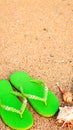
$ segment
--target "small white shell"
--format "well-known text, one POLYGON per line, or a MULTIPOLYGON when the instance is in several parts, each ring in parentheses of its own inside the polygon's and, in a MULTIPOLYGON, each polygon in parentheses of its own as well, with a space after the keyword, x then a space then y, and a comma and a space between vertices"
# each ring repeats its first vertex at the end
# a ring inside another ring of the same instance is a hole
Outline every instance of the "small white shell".
POLYGON ((61 107, 59 108, 59 112, 57 118, 58 123, 63 123, 62 127, 64 127, 64 125, 70 125, 68 124, 73 125, 73 106, 69 107, 71 106, 64 106, 66 107, 61 107))

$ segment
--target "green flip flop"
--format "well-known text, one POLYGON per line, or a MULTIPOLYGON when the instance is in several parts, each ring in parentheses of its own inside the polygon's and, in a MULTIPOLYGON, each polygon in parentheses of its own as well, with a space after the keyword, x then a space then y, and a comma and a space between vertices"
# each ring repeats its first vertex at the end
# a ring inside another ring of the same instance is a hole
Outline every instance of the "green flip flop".
POLYGON ((19 93, 19 96, 22 97, 23 97, 23 103, 21 102, 20 101, 14 94, 18 93, 16 92, 14 92, 9 82, 10 81, 4 80, 0 80, 0 116, 6 125, 7 125, 13 129, 20 130, 25 130, 30 128, 31 126, 32 128, 33 123, 33 119, 32 115, 28 109, 26 107, 27 99, 22 96, 23 95, 19 93))
POLYGON ((11 74, 10 79, 11 84, 22 93, 23 96, 27 98, 29 102, 36 111, 36 112, 45 117, 50 117, 52 116, 58 111, 59 107, 59 103, 58 99, 54 93, 48 90, 48 88, 47 88, 45 83, 43 81, 34 79, 30 76, 27 73, 18 71, 19 72, 13 72, 15 73, 11 74))

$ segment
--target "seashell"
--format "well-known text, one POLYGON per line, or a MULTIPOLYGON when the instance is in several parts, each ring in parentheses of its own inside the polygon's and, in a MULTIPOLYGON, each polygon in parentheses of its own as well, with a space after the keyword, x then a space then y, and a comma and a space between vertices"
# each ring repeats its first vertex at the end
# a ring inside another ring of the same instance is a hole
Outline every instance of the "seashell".
POLYGON ((59 112, 57 118, 57 122, 61 124, 63 124, 62 127, 66 126, 73 125, 73 106, 69 107, 71 106, 64 106, 66 107, 61 107, 59 108, 59 112))
POLYGON ((72 103, 73 97, 72 93, 70 92, 64 92, 63 95, 63 100, 68 103, 72 103))
POLYGON ((72 93, 68 91, 63 90, 59 85, 59 83, 56 83, 56 84, 63 95, 63 100, 68 103, 72 103, 73 99, 73 93, 72 93))

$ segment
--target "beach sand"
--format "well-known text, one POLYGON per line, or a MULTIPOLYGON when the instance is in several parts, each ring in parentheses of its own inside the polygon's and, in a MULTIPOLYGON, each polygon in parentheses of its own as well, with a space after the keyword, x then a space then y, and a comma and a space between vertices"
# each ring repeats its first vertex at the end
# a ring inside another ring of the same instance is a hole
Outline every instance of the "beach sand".
MULTIPOLYGON (((73 91, 73 0, 25 0, 27 1, 21 0, 0 0, 0 79, 9 79, 9 76, 12 72, 21 70, 26 72, 30 74, 31 76, 35 78, 44 80, 47 84, 48 88, 49 89, 55 93, 59 99, 60 103, 60 106, 64 106, 68 104, 63 102, 61 94, 56 85, 57 81, 65 90, 73 91)), ((63 128, 59 124, 55 122, 56 120, 56 114, 54 117, 50 118, 46 118, 41 116, 34 111, 32 107, 28 104, 28 109, 32 112, 35 121, 33 127, 29 130, 62 130, 63 128)), ((4 124, 1 118, 0 121, 0 130, 12 130, 4 124)), ((68 128, 64 128, 64 130, 73 130, 73 126, 68 128)))

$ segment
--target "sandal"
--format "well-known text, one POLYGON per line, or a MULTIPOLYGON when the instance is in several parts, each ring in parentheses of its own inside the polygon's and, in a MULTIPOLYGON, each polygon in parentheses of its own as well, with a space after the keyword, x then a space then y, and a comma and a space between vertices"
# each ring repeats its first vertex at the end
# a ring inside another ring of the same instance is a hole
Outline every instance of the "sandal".
POLYGON ((20 71, 18 72, 13 72, 15 73, 11 74, 10 79, 11 84, 22 93, 23 96, 27 98, 29 102, 36 111, 36 112, 45 117, 50 117, 52 116, 58 111, 59 107, 59 103, 58 99, 53 92, 49 91, 47 87, 46 88, 46 84, 43 81, 34 79, 26 73, 24 72, 20 72, 20 71))
POLYGON ((23 103, 20 102, 20 101, 15 95, 16 92, 14 92, 9 82, 10 81, 4 80, 0 80, 0 115, 5 124, 12 128, 13 129, 21 130, 25 130, 31 127, 32 127, 33 123, 33 119, 32 115, 28 109, 26 108, 27 100, 26 98, 21 95, 23 94, 20 94, 20 92, 18 96, 23 97, 23 103))

